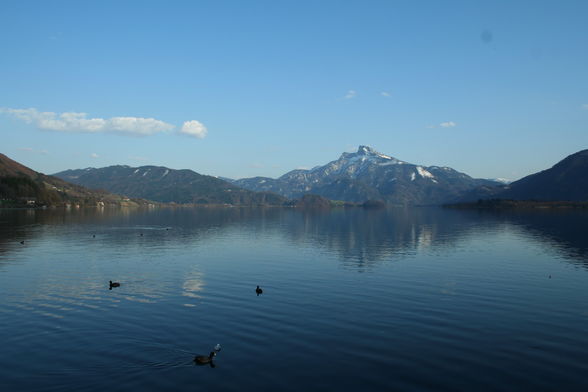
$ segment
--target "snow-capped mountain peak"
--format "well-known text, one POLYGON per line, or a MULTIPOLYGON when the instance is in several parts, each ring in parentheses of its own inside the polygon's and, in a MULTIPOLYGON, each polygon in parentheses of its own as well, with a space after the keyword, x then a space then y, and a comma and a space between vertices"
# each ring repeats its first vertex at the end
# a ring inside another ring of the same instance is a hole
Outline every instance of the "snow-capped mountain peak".
POLYGON ((360 145, 356 153, 343 153, 339 159, 340 160, 351 160, 365 162, 383 164, 406 163, 390 156, 383 154, 368 146, 360 145))
POLYGON ((358 147, 357 154, 364 155, 375 155, 380 154, 372 148, 368 146, 362 145, 361 145, 358 147))
POLYGON ((266 178, 261 183, 259 178, 237 180, 233 183, 251 190, 276 192, 287 197, 295 198, 305 194, 312 193, 336 200, 360 202, 367 200, 382 200, 394 204, 434 204, 450 200, 462 191, 474 188, 479 185, 493 183, 485 180, 477 180, 447 167, 413 165, 381 153, 368 146, 360 145, 356 152, 345 152, 336 160, 309 170, 293 170, 276 179, 266 178))

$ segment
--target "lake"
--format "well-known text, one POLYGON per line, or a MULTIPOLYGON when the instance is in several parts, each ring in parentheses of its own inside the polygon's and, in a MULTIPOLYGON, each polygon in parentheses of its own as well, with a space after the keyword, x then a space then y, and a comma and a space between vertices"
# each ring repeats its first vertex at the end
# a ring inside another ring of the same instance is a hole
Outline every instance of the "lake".
POLYGON ((301 211, 292 209, 188 208, 148 209, 0 210, 0 383, 4 390, 51 391, 355 391, 587 391, 588 383, 588 213, 580 210, 499 212, 464 211, 435 208, 364 210, 301 211), (211 366, 196 366, 192 360, 196 354, 207 355, 218 342, 222 347, 211 366), (109 290, 109 280, 122 284, 109 290), (264 294, 255 295, 259 284, 264 294))

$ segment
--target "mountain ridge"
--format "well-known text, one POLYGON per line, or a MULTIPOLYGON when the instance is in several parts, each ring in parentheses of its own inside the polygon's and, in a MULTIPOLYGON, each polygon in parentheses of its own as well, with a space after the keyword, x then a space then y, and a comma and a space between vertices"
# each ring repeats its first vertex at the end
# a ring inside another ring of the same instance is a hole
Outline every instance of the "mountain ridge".
POLYGON ((107 204, 120 205, 130 205, 149 204, 147 200, 129 200, 123 197, 103 191, 93 191, 82 186, 70 183, 59 178, 41 173, 33 170, 12 159, 5 155, 0 153, 0 205, 16 206, 25 205, 31 206, 64 205, 71 203, 83 205, 103 205, 107 204))
POLYGON ((139 197, 164 203, 195 204, 264 205, 281 205, 287 200, 283 197, 269 192, 256 192, 240 188, 216 177, 200 174, 188 169, 172 169, 162 166, 149 165, 134 167, 123 165, 115 165, 107 167, 67 170, 54 174, 59 178, 95 189, 103 189, 116 193, 134 197, 139 197))
POLYGON ((497 204, 501 200, 540 202, 583 202, 588 201, 588 158, 588 148, 569 155, 555 164, 550 168, 531 174, 513 182, 496 186, 488 186, 476 188, 465 193, 453 202, 457 204, 487 201, 492 201, 491 205, 497 204))
POLYGON ((336 200, 352 202, 364 202, 368 200, 382 200, 389 204, 441 204, 457 197, 464 192, 477 187, 499 185, 495 181, 484 179, 476 179, 448 167, 415 165, 381 153, 368 146, 360 145, 356 152, 343 152, 338 159, 308 170, 304 169, 293 170, 275 179, 267 177, 257 177, 233 180, 234 184, 250 190, 275 192, 289 198, 297 198, 310 193, 336 200))
POLYGON ((558 162, 550 168, 541 171, 522 178, 506 186, 504 190, 499 196, 501 198, 520 200, 526 199, 531 200, 560 201, 588 201, 588 148, 572 154, 558 162))

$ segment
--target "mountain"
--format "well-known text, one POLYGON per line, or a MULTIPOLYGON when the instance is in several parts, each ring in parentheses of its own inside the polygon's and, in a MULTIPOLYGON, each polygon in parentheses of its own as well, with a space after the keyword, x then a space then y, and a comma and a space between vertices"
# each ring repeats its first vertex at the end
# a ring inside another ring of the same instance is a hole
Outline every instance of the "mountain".
POLYGON ((461 195, 455 202, 460 203, 469 203, 481 200, 498 202, 500 200, 531 201, 547 202, 558 201, 568 201, 573 202, 588 201, 588 150, 583 150, 567 157, 549 169, 530 175, 509 184, 504 184, 497 186, 484 186, 473 189, 461 195))
POLYGON ((137 204, 145 204, 148 202, 141 200, 135 200, 131 201, 125 198, 102 191, 93 191, 78 185, 71 184, 61 179, 43 174, 35 171, 9 158, 5 155, 0 154, 0 206, 17 206, 25 204, 32 205, 55 205, 72 203, 85 205, 110 204, 122 205, 137 204))
POLYGON ((588 201, 588 149, 577 152, 567 157, 549 169, 527 176, 506 186, 497 196, 502 199, 525 200, 556 201, 588 201))
POLYGON ((413 164, 382 154, 367 146, 359 146, 356 153, 343 153, 339 159, 309 170, 293 170, 276 179, 264 177, 258 177, 234 180, 234 184, 250 190, 274 192, 289 198, 298 198, 305 194, 316 194, 330 199, 354 202, 364 202, 368 200, 382 200, 389 204, 440 204, 456 198, 464 192, 477 187, 499 185, 494 181, 474 178, 448 167, 431 166, 427 167, 413 164))
POLYGON ((206 204, 259 205, 281 205, 286 201, 284 197, 268 192, 256 192, 244 189, 212 176, 202 175, 190 170, 175 170, 164 167, 152 166, 131 167, 127 166, 109 166, 111 167, 68 170, 55 174, 58 178, 94 189, 104 189, 110 192, 162 202, 206 204))
POLYGON ((23 177, 36 178, 41 174, 9 158, 5 154, 0 154, 0 177, 4 178, 11 177, 23 177))
POLYGON ((497 182, 501 184, 507 185, 513 182, 513 181, 508 179, 502 178, 491 178, 488 180, 495 182, 497 182))

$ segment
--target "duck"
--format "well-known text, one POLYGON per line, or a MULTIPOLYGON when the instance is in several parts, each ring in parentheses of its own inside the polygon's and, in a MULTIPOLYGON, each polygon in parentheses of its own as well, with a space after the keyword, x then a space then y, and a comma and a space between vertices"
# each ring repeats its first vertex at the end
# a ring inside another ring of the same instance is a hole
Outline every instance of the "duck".
POLYGON ((111 290, 114 287, 120 287, 120 283, 119 282, 115 282, 109 281, 109 285, 111 290))
POLYGON ((210 356, 199 355, 194 357, 194 361, 195 363, 200 365, 211 364, 216 353, 213 351, 211 351, 209 355, 210 356))
POLYGON ((257 290, 255 290, 258 296, 263 293, 263 291, 258 284, 256 289, 257 290))
POLYGON ((20 241, 20 244, 25 244, 25 243, 24 239, 23 241, 20 241))

